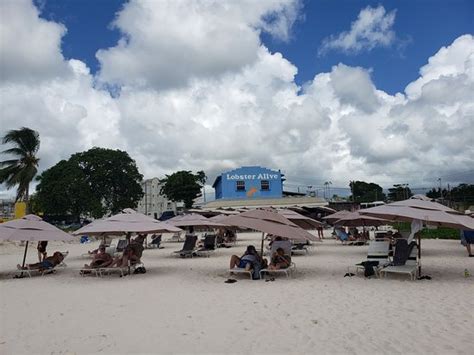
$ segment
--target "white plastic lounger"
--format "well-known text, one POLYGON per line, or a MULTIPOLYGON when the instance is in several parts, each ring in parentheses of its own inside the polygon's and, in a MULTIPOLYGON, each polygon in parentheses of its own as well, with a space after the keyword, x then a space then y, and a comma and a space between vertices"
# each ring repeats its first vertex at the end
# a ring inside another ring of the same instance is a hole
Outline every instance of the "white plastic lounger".
MULTIPOLYGON (((374 240, 370 241, 367 255, 367 261, 378 261, 380 266, 374 267, 374 269, 376 276, 380 276, 378 273, 382 267, 390 262, 390 257, 389 259, 390 251, 390 242, 386 240, 374 240)), ((365 269, 363 265, 355 264, 355 271, 356 275, 359 271, 364 271, 365 269)), ((348 273, 352 270, 348 267, 348 273)))
POLYGON ((244 268, 240 268, 234 267, 236 268, 229 269, 229 274, 248 274, 251 280, 252 280, 252 276, 253 272, 252 270, 247 270, 244 268))
POLYGON ((287 268, 274 270, 268 269, 264 269, 260 270, 260 279, 264 280, 263 279, 263 277, 265 273, 270 274, 279 274, 277 273, 285 274, 288 279, 294 271, 295 273, 296 271, 296 264, 293 262, 291 262, 290 266, 287 268))
MULTIPOLYGON (((272 247, 270 252, 271 258, 278 248, 282 248, 284 250, 284 254, 290 257, 290 262, 291 260, 292 245, 291 241, 284 240, 282 241, 275 241, 272 243, 272 247)), ((265 273, 272 274, 276 274, 280 273, 285 274, 288 279, 291 273, 296 270, 296 265, 293 261, 288 268, 274 270, 268 269, 264 269, 260 270, 260 279, 264 279, 262 277, 265 273)))
POLYGON ((43 277, 46 273, 47 274, 55 273, 58 267, 64 268, 68 266, 67 265, 64 261, 67 256, 68 256, 69 252, 67 251, 65 252, 60 252, 62 253, 64 257, 63 261, 59 264, 53 267, 44 269, 24 269, 18 268, 15 272, 16 274, 20 274, 21 276, 24 272, 25 273, 31 278, 33 274, 37 274, 43 277))
POLYGON ((383 268, 379 271, 380 275, 384 274, 385 278, 387 273, 391 273, 408 274, 413 282, 418 276, 418 268, 420 264, 417 260, 417 256, 418 250, 416 245, 412 250, 408 259, 404 265, 394 266, 396 265, 388 266, 383 268))

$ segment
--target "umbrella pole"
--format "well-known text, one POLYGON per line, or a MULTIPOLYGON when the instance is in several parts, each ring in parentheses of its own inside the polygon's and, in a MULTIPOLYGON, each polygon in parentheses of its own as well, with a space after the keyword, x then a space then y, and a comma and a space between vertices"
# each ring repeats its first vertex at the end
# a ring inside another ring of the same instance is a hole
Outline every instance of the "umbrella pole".
POLYGON ((421 256, 421 234, 422 233, 418 232, 418 263, 419 263, 418 268, 418 277, 422 276, 421 275, 421 266, 420 262, 421 256))
MULTIPOLYGON (((25 266, 25 264, 27 253, 28 245, 29 241, 26 241, 25 249, 22 263, 22 270, 25 266)), ((21 278, 23 275, 23 271, 20 275, 21 278)))
POLYGON ((263 255, 264 241, 264 237, 265 233, 263 232, 262 232, 261 247, 261 256, 263 259, 263 255))

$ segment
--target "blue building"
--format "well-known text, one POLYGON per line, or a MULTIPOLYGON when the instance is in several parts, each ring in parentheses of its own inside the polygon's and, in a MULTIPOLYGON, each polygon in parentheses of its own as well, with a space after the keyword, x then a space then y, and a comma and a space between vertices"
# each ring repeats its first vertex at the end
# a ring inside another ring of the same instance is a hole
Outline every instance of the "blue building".
POLYGON ((283 187, 284 175, 279 171, 269 169, 257 166, 250 166, 246 167, 242 167, 223 173, 217 177, 213 185, 212 185, 215 190, 215 199, 244 199, 267 198, 279 198, 283 197, 283 187))

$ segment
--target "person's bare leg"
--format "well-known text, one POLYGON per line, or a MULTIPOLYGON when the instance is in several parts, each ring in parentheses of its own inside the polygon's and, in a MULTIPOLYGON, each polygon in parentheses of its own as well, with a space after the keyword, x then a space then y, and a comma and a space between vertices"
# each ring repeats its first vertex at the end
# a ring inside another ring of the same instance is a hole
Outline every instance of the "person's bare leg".
POLYGON ((471 244, 467 243, 466 246, 466 248, 470 257, 472 255, 471 248, 471 244))
POLYGON ((230 261, 230 269, 234 268, 236 266, 240 263, 240 258, 236 255, 232 255, 230 261))
POLYGON ((39 250, 38 252, 38 258, 39 262, 42 262, 42 254, 39 250))

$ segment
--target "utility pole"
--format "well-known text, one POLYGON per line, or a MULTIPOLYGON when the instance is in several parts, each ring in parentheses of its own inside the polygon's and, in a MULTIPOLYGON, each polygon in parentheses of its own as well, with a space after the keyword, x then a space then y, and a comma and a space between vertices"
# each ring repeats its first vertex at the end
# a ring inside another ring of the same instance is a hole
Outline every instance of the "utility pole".
POLYGON ((443 198, 442 193, 442 180, 439 176, 438 180, 439 182, 439 188, 440 198, 443 198))

